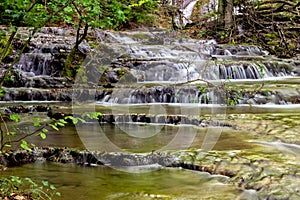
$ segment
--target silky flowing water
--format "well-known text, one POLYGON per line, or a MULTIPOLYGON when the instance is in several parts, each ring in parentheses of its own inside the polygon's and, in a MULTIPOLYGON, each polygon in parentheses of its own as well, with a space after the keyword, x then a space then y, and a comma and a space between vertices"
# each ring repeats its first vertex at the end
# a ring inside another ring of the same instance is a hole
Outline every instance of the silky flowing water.
MULTIPOLYGON (((22 75, 18 83, 26 83, 17 88, 7 88, 7 92, 1 102, 2 107, 41 105, 50 107, 54 112, 79 114, 96 111, 115 116, 111 123, 100 123, 94 120, 84 124, 62 126, 58 132, 50 129, 45 141, 33 136, 27 139, 38 146, 50 146, 110 152, 116 151, 129 154, 158 152, 166 152, 176 156, 186 166, 206 166, 201 169, 216 167, 211 172, 218 174, 225 171, 233 171, 236 176, 228 177, 191 170, 158 166, 135 166, 122 170, 106 166, 89 167, 43 161, 10 168, 1 173, 5 176, 14 175, 24 177, 31 177, 34 181, 46 180, 55 185, 62 194, 62 199, 202 199, 244 199, 273 198, 300 199, 299 189, 300 113, 299 68, 299 61, 274 58, 265 51, 256 46, 230 45, 218 45, 213 41, 201 41, 178 38, 159 30, 148 32, 96 32, 95 36, 101 43, 97 53, 84 61, 90 73, 87 77, 89 89, 78 76, 74 85, 69 85, 68 80, 58 76, 57 66, 50 64, 51 56, 60 52, 60 48, 67 52, 72 41, 69 37, 58 35, 54 36, 68 43, 62 47, 53 42, 52 54, 48 53, 51 46, 44 46, 37 41, 36 49, 23 56, 17 68, 22 75), (245 93, 238 93, 237 105, 227 105, 226 87, 219 91, 215 87, 225 85, 245 93), (177 123, 166 123, 170 116, 198 118, 195 123, 181 121, 177 123), (153 116, 146 122, 138 122, 131 120, 138 115, 153 116), (39 66, 33 66, 36 60, 39 66), (213 89, 209 88, 212 83, 213 89)), ((46 112, 35 112, 28 114, 22 114, 18 126, 34 129, 31 125, 33 116, 38 118, 44 123, 51 121, 46 112)), ((39 33, 51 44, 54 37, 47 33, 39 33)), ((90 45, 85 43, 81 48, 90 51, 90 45)))

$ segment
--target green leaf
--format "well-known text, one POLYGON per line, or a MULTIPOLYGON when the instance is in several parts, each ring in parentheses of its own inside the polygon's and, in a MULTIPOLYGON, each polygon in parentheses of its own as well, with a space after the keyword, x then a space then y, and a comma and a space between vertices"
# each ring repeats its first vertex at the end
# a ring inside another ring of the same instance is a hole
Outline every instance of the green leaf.
POLYGON ((51 190, 55 190, 57 188, 55 186, 51 184, 50 187, 51 190))
POLYGON ((77 124, 78 122, 78 118, 76 118, 72 116, 66 116, 65 119, 70 119, 71 120, 73 124, 77 124))
POLYGON ((11 114, 10 117, 11 120, 17 122, 18 122, 20 118, 18 114, 11 114))
POLYGON ((56 122, 55 124, 59 126, 63 126, 61 127, 65 126, 65 124, 60 122, 56 122))
POLYGON ((63 119, 59 119, 59 122, 65 124, 69 123, 63 119))
POLYGON ((42 132, 41 131, 38 135, 43 139, 46 139, 46 134, 42 132))
POLYGON ((43 133, 47 133, 48 131, 48 129, 44 128, 42 130, 43 133))
POLYGON ((10 136, 15 136, 16 134, 16 132, 7 132, 7 135, 10 136))
POLYGON ((87 121, 81 118, 76 118, 83 123, 87 123, 85 122, 87 121))
POLYGON ((31 179, 27 177, 23 179, 30 183, 32 187, 38 187, 38 185, 33 181, 31 180, 33 179, 31 179))
POLYGON ((24 140, 22 140, 20 146, 22 148, 25 150, 32 151, 29 147, 27 142, 24 140))
POLYGON ((34 122, 34 126, 33 124, 34 127, 41 126, 40 122, 34 122))
POLYGON ((83 115, 81 116, 85 117, 85 116, 91 119, 98 119, 100 115, 101 117, 102 115, 102 113, 98 112, 92 112, 90 113, 83 113, 83 115))
POLYGON ((49 185, 48 181, 42 180, 43 187, 44 186, 48 186, 49 185))
POLYGON ((54 130, 59 131, 59 130, 56 125, 50 124, 48 125, 51 126, 54 130))

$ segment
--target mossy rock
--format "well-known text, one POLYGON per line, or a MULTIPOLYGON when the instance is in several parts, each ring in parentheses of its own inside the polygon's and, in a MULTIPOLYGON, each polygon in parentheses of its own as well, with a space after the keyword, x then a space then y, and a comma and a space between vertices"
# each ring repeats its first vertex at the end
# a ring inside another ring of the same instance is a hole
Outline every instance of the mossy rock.
POLYGON ((150 39, 151 38, 149 34, 143 33, 137 33, 133 35, 134 38, 138 40, 143 40, 150 39))
POLYGON ((269 33, 265 34, 265 36, 266 38, 275 39, 279 37, 274 33, 269 33))
POLYGON ((268 45, 272 45, 275 46, 279 45, 279 42, 275 41, 271 41, 267 42, 268 45))
POLYGON ((128 70, 123 68, 121 69, 122 68, 118 69, 116 70, 118 71, 116 71, 119 78, 120 78, 128 72, 128 70))
POLYGON ((62 73, 63 76, 68 77, 74 79, 75 79, 76 76, 79 68, 80 68, 80 66, 84 60, 86 56, 87 55, 75 49, 72 49, 70 53, 68 55, 65 62, 65 66, 62 73))

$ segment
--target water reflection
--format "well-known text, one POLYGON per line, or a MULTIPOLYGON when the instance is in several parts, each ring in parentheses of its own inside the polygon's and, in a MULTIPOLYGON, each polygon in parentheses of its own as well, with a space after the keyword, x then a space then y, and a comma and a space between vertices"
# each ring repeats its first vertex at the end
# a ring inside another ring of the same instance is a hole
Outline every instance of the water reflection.
MULTIPOLYGON (((38 137, 31 137, 28 141, 38 146, 50 146, 65 147, 103 151, 110 151, 112 147, 110 146, 114 145, 118 151, 137 152, 147 152, 165 150, 174 150, 196 148, 202 148, 205 142, 212 142, 210 141, 205 141, 205 137, 211 133, 208 128, 200 128, 193 126, 164 125, 134 124, 125 124, 117 126, 109 124, 102 124, 101 126, 97 123, 92 123, 88 124, 82 125, 76 127, 72 126, 68 126, 61 128, 59 132, 52 130, 48 132, 46 140, 42 140, 38 137), (132 134, 151 134, 156 131, 158 132, 150 137, 133 137, 132 134)), ((244 131, 235 130, 228 128, 219 127, 221 134, 213 148, 215 150, 223 150, 246 149, 252 148, 255 144, 246 141, 252 139, 251 134, 244 131)))
POLYGON ((3 173, 6 176, 12 175, 24 177, 30 177, 35 181, 47 180, 51 183, 55 185, 62 194, 62 199, 66 200, 81 199, 123 199, 186 199, 234 199, 242 193, 232 186, 219 182, 226 180, 223 176, 214 176, 204 173, 199 173, 177 169, 162 169, 145 173, 135 174, 137 173, 127 173, 106 167, 85 167, 73 165, 68 165, 44 162, 25 165, 22 167, 10 168, 3 173))

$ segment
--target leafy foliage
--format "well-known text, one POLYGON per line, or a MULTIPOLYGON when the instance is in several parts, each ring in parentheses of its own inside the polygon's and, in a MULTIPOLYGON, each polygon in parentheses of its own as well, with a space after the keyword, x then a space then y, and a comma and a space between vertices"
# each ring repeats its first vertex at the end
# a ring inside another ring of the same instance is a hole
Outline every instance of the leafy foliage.
POLYGON ((0 3, 0 8, 1 14, 0 19, 0 23, 3 24, 15 26, 26 26, 39 27, 46 22, 50 23, 60 22, 64 22, 69 25, 73 25, 76 27, 80 26, 84 23, 91 27, 117 29, 129 21, 143 22, 147 21, 151 12, 157 9, 158 1, 148 0, 139 0, 127 1, 123 0, 119 1, 115 0, 79 0, 71 1, 67 0, 57 1, 59 0, 42 1, 34 0, 36 1, 26 0, 22 1, 16 0, 11 1, 9 0, 5 0, 0 3))
MULTIPOLYGON (((4 114, 0 114, 0 124, 4 124, 4 128, 0 128, 0 155, 4 149, 5 148, 11 149, 12 148, 12 144, 16 143, 20 143, 20 147, 25 150, 31 151, 31 147, 35 145, 33 144, 29 144, 25 139, 29 137, 34 135, 39 137, 42 139, 46 139, 47 137, 48 127, 50 127, 57 131, 60 129, 58 128, 65 126, 68 122, 65 120, 71 119, 73 124, 75 124, 82 119, 78 119, 74 117, 69 117, 69 116, 64 119, 55 120, 51 123, 47 124, 42 124, 40 118, 32 118, 32 125, 30 125, 30 127, 21 128, 16 125, 13 125, 9 128, 5 120, 6 116, 4 114)), ((8 116, 11 121, 15 122, 19 122, 21 117, 17 114, 11 114, 8 116)))
POLYGON ((82 117, 85 118, 86 117, 90 119, 100 119, 98 118, 102 116, 102 113, 98 112, 86 112, 82 114, 82 117))
POLYGON ((129 19, 128 22, 133 22, 144 23, 150 25, 152 25, 155 20, 155 16, 154 14, 158 7, 158 3, 157 1, 147 0, 141 0, 139 1, 130 5, 131 11, 129 14, 128 19, 129 19))
POLYGON ((0 178, 0 195, 1 199, 45 199, 49 200, 53 198, 52 197, 56 196, 60 196, 60 193, 56 191, 56 187, 53 185, 48 183, 48 181, 44 181, 44 180, 39 184, 35 182, 31 179, 27 177, 28 178, 21 178, 17 176, 12 176, 8 178, 4 177, 0 178))
POLYGON ((29 0, 22 0, 24 1, 16 0, 5 0, 0 3, 0 8, 1 14, 0 19, 2 24, 7 24, 14 26, 23 26, 40 27, 51 18, 52 20, 54 14, 58 12, 60 7, 61 7, 68 2, 65 0, 61 1, 53 0, 49 2, 45 2, 36 0, 33 1, 29 0))

